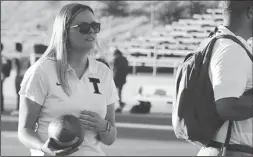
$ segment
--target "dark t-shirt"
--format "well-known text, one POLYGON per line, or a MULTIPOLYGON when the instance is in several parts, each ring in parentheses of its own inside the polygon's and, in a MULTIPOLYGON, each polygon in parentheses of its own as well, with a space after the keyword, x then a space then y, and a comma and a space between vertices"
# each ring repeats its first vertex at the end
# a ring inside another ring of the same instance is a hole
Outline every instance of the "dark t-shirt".
POLYGON ((113 63, 114 69, 113 68, 114 74, 114 81, 116 85, 117 86, 122 85, 126 83, 126 79, 128 72, 128 63, 127 59, 123 56, 120 56, 115 58, 113 63))

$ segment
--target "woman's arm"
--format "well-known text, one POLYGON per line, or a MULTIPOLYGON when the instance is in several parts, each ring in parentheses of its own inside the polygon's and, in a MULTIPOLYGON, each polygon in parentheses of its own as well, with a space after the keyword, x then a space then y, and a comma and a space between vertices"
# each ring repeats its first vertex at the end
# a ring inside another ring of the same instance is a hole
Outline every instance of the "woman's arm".
POLYGON ((37 133, 35 131, 35 125, 39 114, 41 109, 41 105, 38 104, 23 96, 21 96, 20 101, 19 125, 18 128, 18 137, 21 142, 27 147, 31 149, 39 150, 43 152, 47 155, 54 156, 63 156, 70 155, 75 152, 78 151, 78 148, 74 148, 70 147, 64 149, 58 150, 53 148, 53 142, 54 142, 52 138, 50 138, 45 142, 44 142, 39 138, 37 133))
POLYGON ((98 138, 103 144, 107 145, 111 145, 116 140, 117 132, 115 125, 115 116, 114 103, 112 104, 107 106, 107 113, 105 119, 104 119, 98 114, 94 112, 88 111, 81 111, 80 119, 83 125, 85 131, 86 130, 92 130, 98 134, 98 138), (107 123, 109 123, 110 127, 110 129, 107 133, 106 131, 107 127, 107 123))
POLYGON ((99 137, 102 143, 106 145, 110 145, 114 143, 116 139, 117 135, 117 130, 115 126, 115 109, 114 104, 112 104, 107 106, 107 113, 105 119, 105 120, 109 122, 110 128, 111 129, 107 132, 99 132, 99 137))
POLYGON ((20 105, 19 118, 18 133, 18 137, 21 142, 27 147, 31 149, 40 150, 41 150, 41 148, 44 144, 44 142, 40 139, 35 131, 35 125, 42 106, 29 99, 21 95, 20 98, 20 105))

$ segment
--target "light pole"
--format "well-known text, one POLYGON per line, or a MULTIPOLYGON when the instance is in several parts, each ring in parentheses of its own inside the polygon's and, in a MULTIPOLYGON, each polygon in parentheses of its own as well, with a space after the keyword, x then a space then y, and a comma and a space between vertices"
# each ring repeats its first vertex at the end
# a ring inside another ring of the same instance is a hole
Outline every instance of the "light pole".
MULTIPOLYGON (((157 54, 156 49, 156 45, 158 44, 154 44, 154 48, 153 53, 154 54, 153 57, 153 76, 156 76, 157 70, 157 56, 156 52, 157 54)), ((153 32, 154 26, 154 10, 153 1, 150 1, 150 6, 151 4, 150 8, 151 6, 150 10, 151 8, 151 34, 153 32)))
POLYGON ((150 1, 151 7, 150 5, 151 9, 151 32, 153 30, 154 26, 154 10, 153 1, 150 1))

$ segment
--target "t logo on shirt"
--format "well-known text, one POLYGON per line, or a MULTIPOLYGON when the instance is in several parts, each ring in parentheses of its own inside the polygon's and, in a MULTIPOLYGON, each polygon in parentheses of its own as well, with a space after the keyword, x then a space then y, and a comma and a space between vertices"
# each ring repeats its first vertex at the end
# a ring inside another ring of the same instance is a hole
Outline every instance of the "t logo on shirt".
POLYGON ((99 92, 98 83, 100 83, 100 80, 96 78, 89 78, 90 82, 92 82, 93 83, 94 91, 95 94, 102 94, 99 92))

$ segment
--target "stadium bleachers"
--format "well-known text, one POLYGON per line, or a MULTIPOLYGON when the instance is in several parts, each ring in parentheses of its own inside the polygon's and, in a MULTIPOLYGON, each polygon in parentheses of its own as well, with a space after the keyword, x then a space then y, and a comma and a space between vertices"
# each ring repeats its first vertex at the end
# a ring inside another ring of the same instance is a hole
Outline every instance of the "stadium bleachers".
POLYGON ((154 61, 157 67, 170 67, 172 68, 181 63, 186 55, 196 49, 200 42, 207 37, 211 31, 213 31, 216 26, 222 24, 223 20, 222 15, 222 11, 219 9, 207 9, 206 14, 199 15, 195 13, 191 19, 181 19, 176 21, 169 25, 155 29, 151 33, 149 32, 146 36, 144 35, 131 40, 128 44, 124 46, 117 41, 111 45, 120 49, 128 58, 130 65, 135 66, 154 66, 154 61), (161 57, 154 58, 157 54, 161 57), (175 55, 172 57, 166 57, 169 55, 175 55), (142 55, 144 57, 138 57, 142 55), (149 55, 154 54, 156 55, 149 55))
MULTIPOLYGON (((111 42, 109 47, 112 52, 116 47, 120 49, 129 60, 131 66, 141 65, 145 64, 145 66, 154 66, 154 59, 156 62, 156 67, 168 67, 172 68, 176 65, 178 65, 173 63, 176 62, 181 63, 183 57, 192 52, 198 45, 202 40, 208 36, 210 32, 214 30, 215 26, 219 25, 223 22, 222 15, 222 11, 219 9, 207 9, 205 14, 194 14, 192 18, 186 19, 182 19, 175 21, 171 24, 154 28, 152 31, 147 31, 143 34, 139 36, 130 39, 124 40, 126 36, 131 36, 131 33, 125 31, 125 36, 122 36, 122 40, 116 40, 111 42), (160 57, 153 58, 158 55, 160 57), (130 61, 134 59, 134 61, 130 61)), ((25 47, 31 47, 36 43, 48 44, 48 37, 40 32, 31 32, 32 28, 28 25, 24 24, 21 30, 18 26, 11 28, 15 30, 18 29, 25 32, 17 31, 9 31, 8 37, 14 36, 17 40, 22 40, 24 41, 24 49, 26 49, 25 47), (29 45, 24 40, 29 35, 29 45), (24 39, 17 39, 18 37, 22 37, 26 35, 24 39), (9 34, 13 32, 18 32, 18 34, 9 34)), ((137 27, 140 23, 140 21, 145 21, 145 17, 135 19, 137 27)), ((117 30, 112 31, 115 35, 118 32, 124 32, 122 27, 117 30)), ((102 28, 109 31, 104 32, 110 35, 109 27, 104 27, 102 28)), ((120 23, 121 19, 116 19, 116 22, 112 26, 120 23)), ((6 33, 3 28, 0 33, 3 35, 6 33)), ((101 22, 106 22, 105 19, 101 19, 101 22)), ((13 41, 12 45, 16 41, 13 41)))

